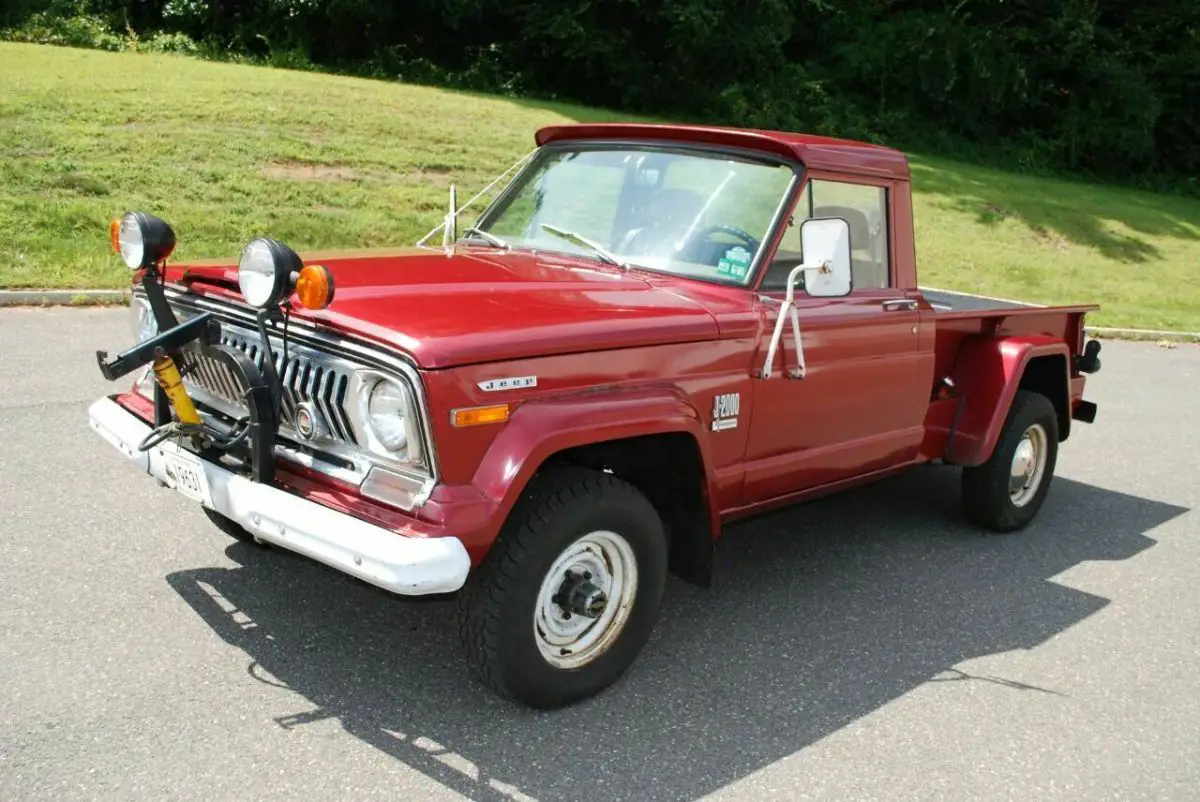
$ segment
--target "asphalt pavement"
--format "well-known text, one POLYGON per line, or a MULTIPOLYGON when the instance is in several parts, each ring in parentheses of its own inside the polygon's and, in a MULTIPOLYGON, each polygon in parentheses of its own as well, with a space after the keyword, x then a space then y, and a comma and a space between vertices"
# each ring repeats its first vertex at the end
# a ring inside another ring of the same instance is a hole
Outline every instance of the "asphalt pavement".
POLYGON ((0 795, 3 800, 634 800, 1194 800, 1200 797, 1200 439, 1200 347, 1108 342, 1087 396, 1100 405, 1095 425, 1078 425, 1061 452, 1058 476, 1037 523, 1020 535, 984 536, 961 521, 956 470, 925 467, 883 484, 775 514, 730 530, 719 551, 717 586, 704 591, 673 580, 655 636, 628 677, 602 696, 568 710, 540 714, 502 702, 474 683, 460 658, 451 603, 401 601, 284 551, 249 547, 224 537, 186 498, 156 486, 86 427, 86 405, 113 388, 98 374, 94 350, 120 351, 131 336, 124 309, 0 309, 0 795))

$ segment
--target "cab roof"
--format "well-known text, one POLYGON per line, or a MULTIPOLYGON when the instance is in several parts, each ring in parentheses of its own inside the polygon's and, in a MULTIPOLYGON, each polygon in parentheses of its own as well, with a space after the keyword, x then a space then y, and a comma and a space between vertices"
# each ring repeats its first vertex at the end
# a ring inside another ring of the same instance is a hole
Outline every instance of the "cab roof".
POLYGON ((657 140, 754 150, 797 161, 812 169, 848 172, 906 180, 910 177, 908 163, 904 152, 891 148, 857 141, 803 134, 764 130, 695 125, 631 123, 584 123, 542 127, 536 132, 535 142, 540 146, 553 142, 577 140, 657 140))

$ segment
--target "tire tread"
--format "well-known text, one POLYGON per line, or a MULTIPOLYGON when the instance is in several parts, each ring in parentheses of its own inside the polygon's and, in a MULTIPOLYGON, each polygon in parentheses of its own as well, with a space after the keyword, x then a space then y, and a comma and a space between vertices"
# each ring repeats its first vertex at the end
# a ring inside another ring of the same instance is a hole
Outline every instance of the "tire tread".
POLYGON ((653 512, 653 506, 636 488, 613 475, 582 468, 568 467, 535 478, 517 503, 488 554, 457 598, 457 620, 459 633, 470 668, 484 685, 502 698, 519 702, 520 696, 510 685, 501 669, 504 661, 501 619, 508 599, 516 595, 521 578, 520 566, 536 557, 546 530, 564 510, 572 506, 593 503, 615 502, 624 505, 646 505, 653 512))
POLYGON ((962 476, 962 495, 965 514, 972 523, 995 532, 1008 533, 1024 528, 1038 511, 1049 489, 1056 464, 1058 441, 1057 414, 1052 402, 1045 395, 1027 390, 1018 390, 1014 397, 1003 427, 990 458, 981 465, 964 468, 962 476), (1009 500, 1008 485, 1010 465, 1008 455, 1028 427, 1034 423, 1042 423, 1046 429, 1048 451, 1045 472, 1035 498, 1024 508, 1014 508, 1009 500))

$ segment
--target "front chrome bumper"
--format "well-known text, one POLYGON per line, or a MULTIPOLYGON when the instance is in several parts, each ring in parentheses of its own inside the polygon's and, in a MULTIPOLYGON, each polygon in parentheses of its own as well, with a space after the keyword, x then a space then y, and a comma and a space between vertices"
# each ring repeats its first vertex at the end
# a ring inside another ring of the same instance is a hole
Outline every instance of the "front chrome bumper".
MULTIPOLYGON (((470 566, 470 557, 461 542, 455 537, 422 538, 405 536, 276 488, 254 482, 213 463, 201 461, 215 509, 262 540, 296 552, 389 591, 403 595, 423 595, 456 591, 464 585, 470 566)), ((89 408, 89 423, 92 429, 155 479, 167 483, 163 451, 180 449, 176 444, 167 441, 141 453, 137 448, 152 428, 108 397, 95 401, 89 408)))

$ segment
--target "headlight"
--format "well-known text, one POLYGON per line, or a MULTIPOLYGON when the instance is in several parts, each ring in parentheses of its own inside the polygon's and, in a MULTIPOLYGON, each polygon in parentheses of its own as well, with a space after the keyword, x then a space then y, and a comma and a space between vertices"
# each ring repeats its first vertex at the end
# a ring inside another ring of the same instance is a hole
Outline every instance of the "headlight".
POLYGON ((352 417, 358 444, 363 450, 398 469, 424 472, 427 468, 423 431, 414 388, 406 381, 371 368, 363 368, 356 371, 352 384, 355 401, 352 417))
POLYGON ((264 308, 278 305, 289 295, 302 266, 301 258, 287 246, 276 240, 265 238, 252 240, 243 250, 239 263, 238 274, 239 286, 246 302, 255 307, 264 308))
POLYGON ((131 269, 143 268, 161 262, 169 256, 176 244, 175 233, 165 221, 143 212, 129 212, 119 220, 113 220, 110 225, 110 236, 113 248, 131 269))
POLYGON ((370 392, 367 408, 367 422, 376 440, 389 452, 399 452, 408 445, 408 420, 411 413, 407 390, 393 381, 385 379, 376 383, 370 392))
POLYGON ((158 332, 157 322, 154 316, 148 301, 144 298, 135 297, 131 300, 132 326, 134 335, 139 343, 155 336, 158 332))

